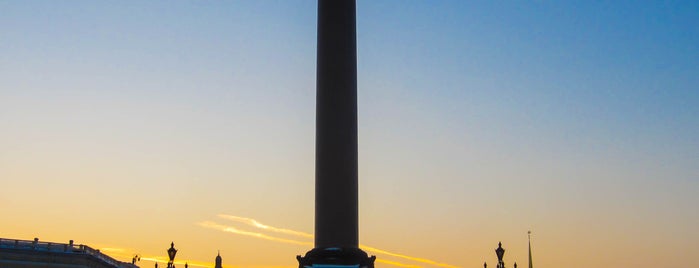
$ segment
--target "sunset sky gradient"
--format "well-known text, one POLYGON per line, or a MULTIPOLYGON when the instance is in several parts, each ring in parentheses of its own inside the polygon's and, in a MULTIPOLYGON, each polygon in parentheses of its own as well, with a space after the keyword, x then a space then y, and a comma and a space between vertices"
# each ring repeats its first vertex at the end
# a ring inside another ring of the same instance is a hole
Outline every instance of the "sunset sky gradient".
MULTIPOLYGON (((362 1, 357 2, 360 216, 360 243, 388 252, 460 267, 495 266, 497 242, 502 240, 508 267, 527 264, 527 230, 531 230, 535 267, 696 267, 699 235, 699 1, 362 1)), ((296 235, 313 233, 316 1, 0 1, 0 237, 86 244, 127 261, 136 253, 143 255, 142 267, 153 267, 152 260, 164 257, 172 240, 179 250, 177 259, 210 266, 219 249, 226 267, 296 267, 295 256, 310 250, 307 244, 286 243, 202 226, 206 222, 293 241, 313 241, 296 235), (293 231, 285 233, 220 216, 246 217, 269 227, 293 231)), ((378 267, 440 266, 380 253, 378 267)))

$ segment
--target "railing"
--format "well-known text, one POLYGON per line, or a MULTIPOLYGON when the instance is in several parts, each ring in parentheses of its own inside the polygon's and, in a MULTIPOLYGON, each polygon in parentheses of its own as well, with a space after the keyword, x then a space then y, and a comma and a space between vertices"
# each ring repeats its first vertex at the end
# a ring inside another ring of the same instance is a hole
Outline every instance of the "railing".
POLYGON ((28 240, 6 239, 0 238, 0 248, 18 249, 48 252, 56 252, 76 254, 86 254, 94 257, 116 267, 120 267, 125 266, 126 263, 122 262, 102 253, 98 250, 82 244, 78 245, 73 244, 72 239, 69 244, 50 242, 42 242, 37 239, 32 241, 28 240))

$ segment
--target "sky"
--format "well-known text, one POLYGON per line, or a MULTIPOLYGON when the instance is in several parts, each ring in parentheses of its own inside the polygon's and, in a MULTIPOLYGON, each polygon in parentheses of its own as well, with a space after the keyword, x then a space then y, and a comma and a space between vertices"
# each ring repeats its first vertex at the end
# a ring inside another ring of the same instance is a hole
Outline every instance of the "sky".
MULTIPOLYGON (((377 267, 481 267, 485 261, 494 268, 497 243, 502 240, 506 265, 527 265, 527 231, 531 230, 534 267, 653 267, 698 266, 699 229, 699 16, 697 1, 366 1, 357 2, 360 223, 360 244, 378 259, 377 267)), ((142 267, 153 267, 153 260, 164 257, 172 240, 178 250, 177 260, 211 266, 219 249, 225 267, 253 268, 298 267, 295 257, 312 249, 314 164, 316 1, 0 1, 0 215, 0 238, 84 243, 126 262, 139 253, 142 267)))

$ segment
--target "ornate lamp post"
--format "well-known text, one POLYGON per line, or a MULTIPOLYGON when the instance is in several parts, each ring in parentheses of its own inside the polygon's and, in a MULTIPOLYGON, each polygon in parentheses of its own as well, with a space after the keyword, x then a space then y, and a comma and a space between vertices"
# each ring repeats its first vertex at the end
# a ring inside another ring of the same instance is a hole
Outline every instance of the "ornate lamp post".
POLYGON ((495 251, 498 258, 498 263, 497 268, 504 268, 505 266, 503 260, 503 258, 505 250, 502 248, 501 243, 502 242, 499 242, 498 247, 495 251))
POLYGON ((167 266, 167 268, 174 268, 174 259, 176 255, 177 251, 174 247, 174 241, 173 243, 172 241, 171 246, 167 251, 169 259, 167 266))
MULTIPOLYGON (((505 251, 505 250, 502 246, 501 242, 498 243, 498 248, 496 249, 495 250, 498 260, 498 262, 496 268, 505 268, 505 265, 503 259, 505 251)), ((517 263, 515 262, 513 266, 515 267, 513 268, 517 268, 517 263)), ((487 263, 484 263, 484 268, 487 268, 487 263)))

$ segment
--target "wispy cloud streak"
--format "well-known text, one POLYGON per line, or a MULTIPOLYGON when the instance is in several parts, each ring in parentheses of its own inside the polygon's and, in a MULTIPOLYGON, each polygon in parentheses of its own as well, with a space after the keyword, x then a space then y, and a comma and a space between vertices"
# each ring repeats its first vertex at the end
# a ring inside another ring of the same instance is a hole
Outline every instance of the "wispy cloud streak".
POLYGON ((451 268, 459 268, 458 266, 450 265, 451 264, 442 263, 427 259, 409 256, 395 253, 375 248, 364 245, 360 245, 360 249, 361 248, 367 251, 372 252, 376 254, 383 254, 391 256, 410 260, 436 266, 451 268))
MULTIPOLYGON (((313 238, 312 234, 304 232, 270 226, 253 219, 224 214, 217 215, 222 218, 241 223, 260 229, 272 232, 281 233, 304 238, 313 238)), ((303 245, 312 245, 312 242, 306 242, 274 237, 260 233, 244 231, 229 226, 221 225, 211 222, 204 222, 200 224, 200 227, 204 223, 212 226, 203 226, 207 227, 238 234, 251 236, 274 241, 303 245)), ((410 256, 396 253, 360 244, 360 248, 377 255, 381 254, 404 259, 440 267, 451 268, 461 268, 457 266, 428 259, 410 256)), ((380 259, 377 259, 378 262, 403 267, 421 267, 418 266, 380 259)))
POLYGON ((220 230, 220 231, 233 233, 241 235, 249 236, 267 240, 285 243, 301 245, 307 246, 311 246, 312 244, 311 242, 307 242, 288 239, 280 238, 260 233, 241 230, 231 226, 228 226, 215 223, 215 222, 206 221, 198 223, 200 226, 213 229, 220 230))
POLYGON ((273 227, 268 225, 263 224, 253 219, 223 214, 217 215, 222 218, 237 222, 243 223, 257 228, 262 229, 273 232, 291 235, 308 238, 313 238, 313 235, 311 234, 299 231, 273 227))
POLYGON ((400 267, 415 268, 421 268, 421 266, 409 264, 401 263, 399 262, 382 259, 377 259, 374 261, 381 263, 392 265, 400 267))
MULTIPOLYGON (((268 240, 278 242, 293 244, 308 246, 312 246, 312 242, 307 242, 294 240, 275 237, 259 233, 241 230, 234 227, 230 226, 223 225, 212 222, 200 222, 199 225, 203 227, 241 235, 250 236, 254 237, 268 240)), ((380 259, 379 258, 378 262, 391 265, 402 267, 415 268, 419 268, 419 266, 392 261, 380 259)))

